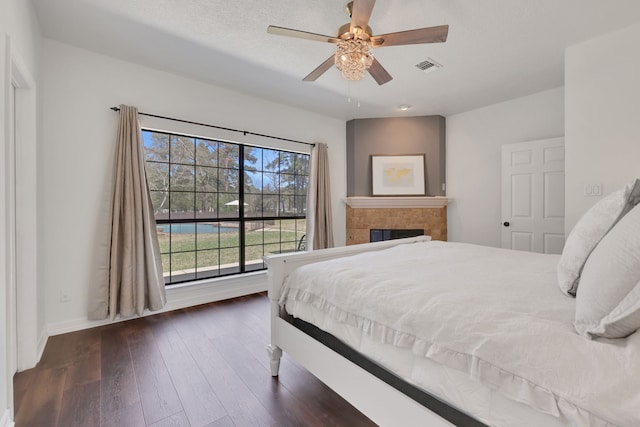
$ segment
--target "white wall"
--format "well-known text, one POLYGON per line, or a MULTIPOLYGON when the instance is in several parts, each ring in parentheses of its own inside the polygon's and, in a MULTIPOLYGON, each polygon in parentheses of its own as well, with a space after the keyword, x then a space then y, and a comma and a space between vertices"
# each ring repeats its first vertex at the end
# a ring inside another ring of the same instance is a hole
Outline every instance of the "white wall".
MULTIPOLYGON (((42 263, 42 278, 47 290, 47 320, 50 332, 55 333, 86 327, 89 284, 105 277, 105 270, 98 269, 106 256, 106 246, 101 242, 108 228, 107 215, 113 154, 118 117, 109 107, 124 104, 138 106, 139 111, 310 142, 324 142, 329 145, 336 244, 343 245, 345 240, 345 209, 342 200, 346 193, 345 160, 345 125, 343 121, 299 110, 83 50, 51 40, 45 40, 43 60, 43 135, 40 153, 44 161, 41 169, 40 208, 43 213, 40 240, 42 263), (65 303, 59 302, 60 290, 68 290, 72 300, 65 303)), ((194 287, 189 295, 169 293, 169 307, 179 298, 195 303, 205 301, 214 293, 225 287, 224 282, 194 287)), ((244 281, 245 285, 258 281, 262 289, 266 289, 264 273, 244 281)), ((150 126, 164 126, 169 130, 187 131, 173 122, 155 123, 150 126)), ((208 134, 209 129, 192 129, 193 133, 208 134)), ((237 289, 244 286, 236 279, 230 286, 237 289)), ((220 297, 233 296, 229 287, 228 292, 220 297)))
POLYGON ((567 234, 583 213, 600 198, 582 196, 585 184, 602 184, 605 196, 640 176, 640 57, 637 50, 640 45, 640 24, 632 26, 567 48, 565 55, 566 104, 566 205, 565 228, 567 234))
POLYGON ((447 166, 446 193, 450 199, 448 209, 448 240, 501 247, 501 146, 505 144, 563 136, 564 132, 564 91, 561 87, 528 96, 447 117, 447 166))

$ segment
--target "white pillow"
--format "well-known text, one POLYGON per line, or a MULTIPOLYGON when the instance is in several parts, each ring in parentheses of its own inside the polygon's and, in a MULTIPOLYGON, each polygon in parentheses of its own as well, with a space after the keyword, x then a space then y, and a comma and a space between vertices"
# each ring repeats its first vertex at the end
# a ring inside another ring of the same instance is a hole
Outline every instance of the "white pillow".
POLYGON ((576 295, 582 269, 588 257, 598 243, 615 224, 640 201, 640 180, 636 180, 628 184, 623 188, 602 199, 593 206, 584 214, 571 231, 566 241, 557 269, 557 274, 559 286, 562 291, 570 295, 576 295))
POLYGON ((582 272, 579 291, 576 300, 576 312, 574 325, 578 333, 587 337, 595 337, 620 338, 628 336, 640 328, 640 205, 634 208, 619 221, 603 238, 590 255, 582 272))

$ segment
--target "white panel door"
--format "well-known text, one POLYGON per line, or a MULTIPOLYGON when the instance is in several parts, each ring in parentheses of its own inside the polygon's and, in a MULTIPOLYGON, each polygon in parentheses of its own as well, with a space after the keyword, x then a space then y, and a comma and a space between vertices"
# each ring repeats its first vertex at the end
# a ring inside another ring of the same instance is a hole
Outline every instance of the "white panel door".
POLYGON ((546 253, 561 253, 564 245, 564 208, 565 204, 564 183, 564 138, 556 138, 543 140, 502 145, 502 247, 512 249, 546 253))

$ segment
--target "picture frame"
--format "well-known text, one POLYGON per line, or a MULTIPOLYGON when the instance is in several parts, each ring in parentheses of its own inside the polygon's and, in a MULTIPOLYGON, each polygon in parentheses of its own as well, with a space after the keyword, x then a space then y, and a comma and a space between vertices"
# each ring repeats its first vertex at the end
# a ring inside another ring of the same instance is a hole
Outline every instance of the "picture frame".
POLYGON ((425 173, 425 154, 408 154, 406 155, 371 155, 371 196, 426 196, 425 173))

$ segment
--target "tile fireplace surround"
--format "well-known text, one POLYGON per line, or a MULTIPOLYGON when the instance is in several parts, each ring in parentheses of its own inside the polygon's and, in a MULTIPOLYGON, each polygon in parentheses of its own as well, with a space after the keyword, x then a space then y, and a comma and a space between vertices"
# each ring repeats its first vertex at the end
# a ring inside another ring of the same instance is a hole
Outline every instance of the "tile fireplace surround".
POLYGON ((424 234, 431 236, 433 240, 447 240, 447 197, 367 197, 357 196, 344 199, 346 206, 346 244, 350 245, 370 242, 370 229, 424 229, 424 234))

